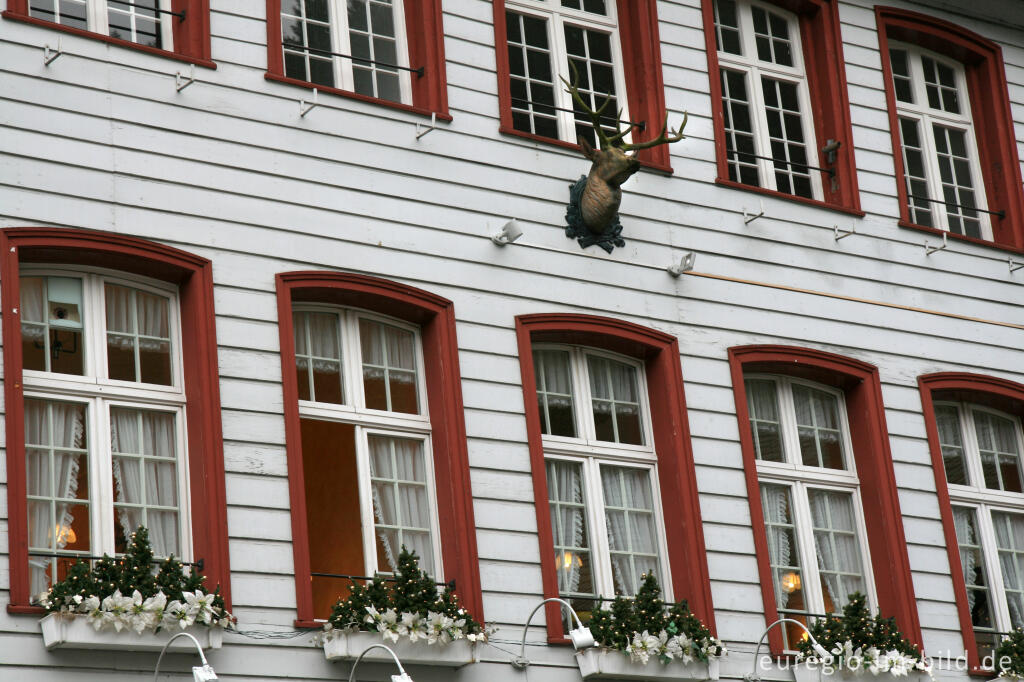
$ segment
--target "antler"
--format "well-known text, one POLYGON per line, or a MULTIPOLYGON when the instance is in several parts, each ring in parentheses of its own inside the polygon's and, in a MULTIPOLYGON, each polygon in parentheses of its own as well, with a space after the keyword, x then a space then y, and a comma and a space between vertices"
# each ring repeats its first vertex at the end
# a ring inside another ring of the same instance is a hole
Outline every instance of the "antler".
POLYGON ((666 115, 665 122, 661 131, 660 135, 656 138, 644 142, 623 144, 621 148, 625 151, 646 149, 663 144, 669 144, 684 139, 683 131, 688 121, 688 113, 684 111, 684 118, 678 130, 674 130, 669 134, 670 129, 668 125, 668 116, 666 115))
POLYGON ((622 110, 620 109, 616 112, 615 121, 616 134, 609 136, 605 133, 601 121, 605 110, 611 101, 611 97, 606 95, 604 101, 598 109, 594 110, 582 97, 579 93, 578 84, 579 75, 575 63, 570 59, 569 65, 573 73, 573 82, 570 82, 560 75, 559 79, 566 85, 566 90, 589 117, 602 149, 610 148, 620 142, 629 132, 629 128, 622 130, 620 124, 622 110))

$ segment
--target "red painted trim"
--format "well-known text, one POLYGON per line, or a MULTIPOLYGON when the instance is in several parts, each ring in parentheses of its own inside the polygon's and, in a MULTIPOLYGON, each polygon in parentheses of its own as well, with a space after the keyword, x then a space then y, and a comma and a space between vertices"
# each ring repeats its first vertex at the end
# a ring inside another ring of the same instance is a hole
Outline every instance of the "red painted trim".
MULTIPOLYGON (((633 356, 645 361, 655 449, 657 454, 664 517, 674 521, 666 526, 668 559, 672 570, 672 587, 676 599, 687 599, 693 612, 714 632, 715 625, 705 547, 677 338, 659 331, 616 319, 586 315, 554 313, 517 316, 516 327, 539 538, 544 598, 557 597, 558 591, 546 478, 540 419, 537 407, 532 348, 534 342, 553 341, 598 347, 633 356)), ((549 641, 564 641, 558 604, 548 603, 545 611, 549 641)))
POLYGON ((19 262, 44 262, 104 266, 168 281, 178 285, 181 310, 183 368, 187 406, 186 426, 188 438, 192 508, 193 553, 206 562, 204 571, 211 586, 219 584, 230 609, 230 575, 216 339, 213 300, 212 264, 206 259, 160 244, 115 234, 62 228, 10 228, 0 231, 0 243, 4 280, 0 298, 3 309, 3 327, 8 491, 11 591, 11 604, 18 608, 29 605, 28 557, 24 457, 24 408, 20 327, 14 310, 19 306, 19 262))
POLYGON ((446 484, 437 486, 437 500, 445 578, 455 578, 461 603, 480 620, 484 619, 476 540, 454 312, 453 302, 434 294, 395 282, 357 274, 322 271, 280 273, 276 277, 282 368, 282 381, 295 565, 297 605, 297 624, 314 623, 310 582, 302 577, 310 572, 297 383, 294 369, 294 347, 292 315, 292 301, 333 303, 369 309, 396 317, 421 326, 428 406, 430 415, 436 480, 446 484))
POLYGON ((322 86, 285 76, 281 31, 281 0, 266 0, 268 67, 266 79, 317 89, 324 92, 425 115, 435 113, 443 120, 451 120, 448 109, 443 20, 441 0, 404 0, 406 35, 409 53, 409 63, 412 68, 424 67, 424 76, 411 75, 413 103, 409 105, 367 96, 338 88, 322 86))
POLYGON ((0 13, 3 18, 19 21, 95 40, 209 68, 216 68, 216 63, 211 60, 209 12, 209 0, 173 0, 172 5, 174 11, 186 11, 186 20, 180 23, 176 17, 168 17, 172 22, 173 38, 175 49, 171 51, 138 44, 127 40, 112 37, 90 31, 63 25, 30 16, 26 0, 9 0, 8 9, 0 13))
MULTIPOLYGON (((823 205, 862 216, 856 172, 856 166, 842 40, 837 2, 833 0, 767 0, 772 3, 798 15, 817 145, 813 157, 819 167, 827 167, 827 163, 820 151, 831 138, 842 142, 834 167, 837 172, 837 189, 833 192, 829 176, 821 174, 824 201, 808 200, 772 190, 762 190, 778 197, 823 205)), ((739 188, 757 189, 728 179, 729 175, 717 45, 714 28, 713 0, 703 0, 702 9, 708 69, 719 183, 739 188)))
POLYGON ((875 10, 891 133, 896 184, 900 203, 900 224, 911 226, 904 172, 888 43, 890 39, 916 44, 960 60, 964 65, 981 168, 989 209, 1006 211, 1006 218, 990 216, 994 243, 1011 250, 1024 250, 1024 195, 1014 126, 1009 103, 1008 88, 1001 48, 994 42, 962 27, 930 16, 896 8, 876 6, 875 10))
POLYGON ((726 178, 720 177, 716 179, 716 184, 775 198, 779 198, 814 207, 838 212, 859 217, 864 217, 864 211, 821 201, 792 195, 766 188, 756 187, 740 183, 726 178))
POLYGON ((911 229, 933 234, 940 237, 946 236, 950 239, 1004 252, 1024 255, 1024 247, 1019 247, 1008 245, 950 232, 940 229, 916 224, 900 219, 897 223, 899 227, 911 229))
MULTIPOLYGON (((750 431, 744 380, 744 372, 770 372, 809 379, 837 387, 844 391, 857 471, 862 484, 860 490, 879 608, 882 615, 895 617, 900 628, 911 641, 922 643, 922 638, 905 538, 877 368, 861 361, 809 348, 767 345, 732 347, 728 351, 756 552, 759 568, 766 623, 774 622, 778 616, 757 473, 755 449, 750 431)), ((783 652, 781 635, 776 627, 768 636, 774 656, 783 652)))
MULTIPOLYGON (((623 71, 631 121, 646 121, 646 131, 633 133, 637 142, 656 138, 665 122, 666 112, 656 0, 617 0, 618 30, 623 57, 623 71)), ((581 148, 573 143, 515 130, 512 117, 505 5, 504 0, 493 0, 493 14, 501 132, 576 150, 581 148)), ((670 151, 667 144, 638 152, 638 158, 644 165, 671 173, 670 151)))
POLYGON ((958 400, 991 405, 1004 411, 1024 416, 1024 385, 996 377, 969 373, 947 372, 919 376, 918 382, 937 493, 964 647, 972 674, 984 673, 991 676, 991 670, 985 671, 981 667, 967 596, 967 591, 962 568, 935 414, 934 401, 936 392, 944 392, 958 400))

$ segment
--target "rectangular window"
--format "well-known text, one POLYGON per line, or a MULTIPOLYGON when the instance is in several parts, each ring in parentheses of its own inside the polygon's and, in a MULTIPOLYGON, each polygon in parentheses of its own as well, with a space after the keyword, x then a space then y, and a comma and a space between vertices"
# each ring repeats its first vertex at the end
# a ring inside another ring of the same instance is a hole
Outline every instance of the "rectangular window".
MULTIPOLYGON (((779 376, 746 375, 745 383, 751 431, 753 436, 771 571, 779 614, 808 624, 814 618, 840 612, 852 593, 859 592, 873 597, 873 586, 869 578, 863 517, 859 499, 859 483, 853 469, 849 430, 845 422, 844 396, 835 389, 779 376)), ((804 631, 791 623, 784 628, 784 648, 794 649, 804 631)))
POLYGON ((409 53, 406 43, 402 0, 322 0, 281 0, 281 37, 284 54, 284 76, 324 86, 333 87, 392 102, 410 103, 412 98, 409 71, 409 53))
POLYGON ((192 557, 182 413, 184 391, 179 373, 181 364, 176 292, 160 284, 126 283, 100 272, 40 271, 24 268, 20 277, 21 329, 25 394, 25 418, 30 584, 31 595, 38 594, 65 576, 73 557, 124 552, 129 535, 140 525, 147 526, 156 556, 192 557))
POLYGON ((538 406, 541 414, 555 562, 560 594, 586 619, 602 597, 634 595, 646 573, 655 573, 664 587, 669 586, 657 492, 655 456, 648 433, 650 419, 641 367, 635 361, 586 348, 538 345, 533 350, 538 406))
POLYGON ((169 0, 29 0, 29 16, 74 28, 86 30, 150 47, 173 50, 173 40, 169 16, 163 13, 171 9, 169 0))
POLYGON ((627 121, 628 117, 614 2, 558 2, 554 0, 507 0, 505 18, 511 99, 512 123, 515 130, 570 142, 581 136, 596 146, 596 137, 585 109, 566 92, 560 78, 577 84, 581 98, 594 111, 606 103, 608 133, 616 131, 616 118, 627 121))
POLYGON ((892 42, 888 51, 893 79, 910 222, 975 238, 992 239, 990 222, 985 212, 987 208, 967 91, 967 82, 963 65, 917 46, 892 42))

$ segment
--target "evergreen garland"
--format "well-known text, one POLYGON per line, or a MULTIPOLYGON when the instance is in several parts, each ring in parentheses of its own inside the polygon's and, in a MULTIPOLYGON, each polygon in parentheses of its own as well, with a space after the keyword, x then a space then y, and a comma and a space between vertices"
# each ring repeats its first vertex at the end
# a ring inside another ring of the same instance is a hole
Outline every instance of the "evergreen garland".
POLYGON ((995 666, 1000 678, 1006 678, 1018 680, 1024 676, 1024 629, 1016 628, 1010 632, 1006 638, 1002 640, 994 652, 995 666))

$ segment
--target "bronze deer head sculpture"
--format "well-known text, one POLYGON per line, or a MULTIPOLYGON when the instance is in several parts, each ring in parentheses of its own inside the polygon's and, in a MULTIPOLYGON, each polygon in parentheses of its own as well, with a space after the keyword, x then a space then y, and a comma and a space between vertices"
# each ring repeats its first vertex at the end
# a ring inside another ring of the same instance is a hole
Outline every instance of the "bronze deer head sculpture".
POLYGON ((607 124, 611 117, 603 115, 611 100, 607 97, 602 105, 595 110, 581 97, 576 83, 561 78, 572 98, 591 120, 599 145, 597 149, 582 135, 578 138, 583 154, 593 162, 579 200, 579 208, 583 222, 590 232, 596 235, 604 235, 615 222, 622 196, 621 185, 640 168, 637 151, 685 139, 683 132, 688 119, 687 113, 677 131, 668 127, 667 114, 659 137, 646 141, 635 143, 623 142, 631 127, 621 128, 622 110, 618 110, 615 116, 615 133, 609 135, 601 123, 607 124))

